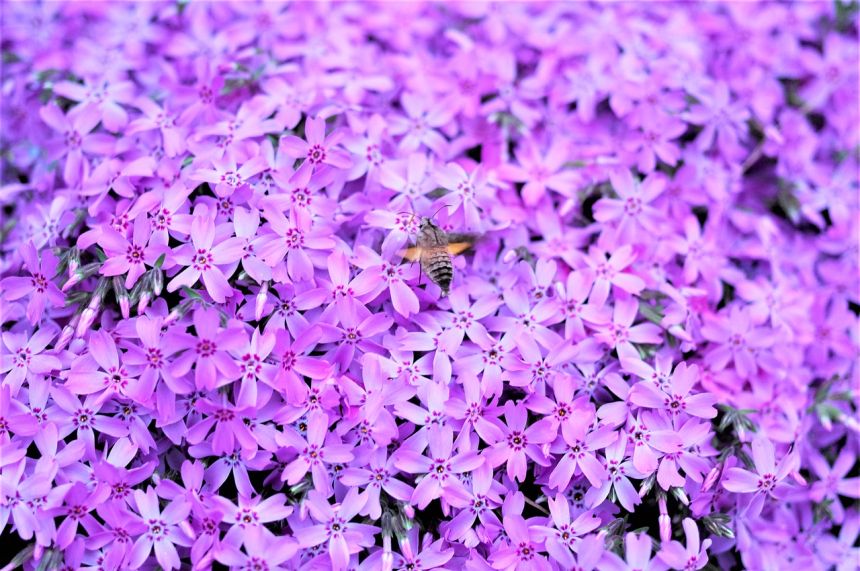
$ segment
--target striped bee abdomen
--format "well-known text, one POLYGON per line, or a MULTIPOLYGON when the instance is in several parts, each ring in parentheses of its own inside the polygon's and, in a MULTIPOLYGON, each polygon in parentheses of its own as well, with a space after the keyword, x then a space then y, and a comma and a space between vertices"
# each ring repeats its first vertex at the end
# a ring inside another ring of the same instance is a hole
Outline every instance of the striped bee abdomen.
POLYGON ((450 255, 444 247, 440 247, 424 252, 421 262, 422 269, 433 282, 441 288, 443 296, 447 296, 453 276, 453 267, 450 255))

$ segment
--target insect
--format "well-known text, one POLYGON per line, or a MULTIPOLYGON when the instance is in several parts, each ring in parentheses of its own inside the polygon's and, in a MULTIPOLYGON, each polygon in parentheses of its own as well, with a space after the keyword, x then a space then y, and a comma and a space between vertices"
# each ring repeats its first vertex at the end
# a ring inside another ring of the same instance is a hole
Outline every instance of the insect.
POLYGON ((429 218, 423 217, 420 222, 416 245, 407 249, 403 253, 403 257, 413 262, 419 260, 422 272, 428 276, 430 280, 441 288, 441 297, 447 296, 453 277, 452 255, 456 255, 466 250, 474 244, 475 239, 473 235, 461 233, 448 233, 436 224, 429 218))

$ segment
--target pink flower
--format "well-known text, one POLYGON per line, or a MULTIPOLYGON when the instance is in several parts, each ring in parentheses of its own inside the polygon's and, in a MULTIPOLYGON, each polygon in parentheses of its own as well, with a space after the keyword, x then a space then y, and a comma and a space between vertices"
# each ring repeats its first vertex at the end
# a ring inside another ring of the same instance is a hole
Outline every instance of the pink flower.
POLYGON ((115 138, 103 133, 92 133, 100 119, 98 110, 93 107, 76 107, 64 115, 58 106, 51 104, 40 109, 40 116, 51 128, 62 134, 63 139, 61 143, 52 143, 49 149, 51 160, 58 160, 66 156, 63 172, 63 180, 71 187, 77 186, 89 172, 89 164, 83 153, 101 155, 112 153, 115 142, 115 138))
POLYGON ((740 306, 733 306, 728 315, 706 315, 705 322, 701 329, 702 336, 713 344, 706 354, 707 362, 713 370, 719 371, 723 369, 732 361, 739 377, 746 379, 756 374, 759 367, 757 357, 761 351, 771 347, 775 341, 775 336, 767 327, 753 327, 748 309, 740 306))
POLYGON ((374 534, 380 530, 376 526, 355 523, 351 521, 361 510, 367 499, 352 487, 339 505, 331 506, 324 495, 314 491, 309 492, 307 506, 311 517, 319 523, 305 527, 294 528, 294 535, 301 547, 305 548, 327 543, 332 569, 336 571, 345 571, 348 567, 351 553, 357 553, 374 543, 374 534))
POLYGON ((187 147, 187 129, 177 124, 175 117, 167 111, 166 106, 162 107, 146 97, 141 97, 136 100, 135 104, 145 115, 131 121, 126 130, 127 135, 154 130, 159 130, 161 134, 163 150, 167 157, 175 157, 184 153, 187 147))
POLYGON ((515 151, 518 164, 507 163, 499 168, 500 174, 506 180, 525 183, 522 192, 523 201, 528 206, 534 206, 546 195, 547 189, 555 191, 564 196, 572 196, 580 183, 582 176, 574 170, 563 170, 563 166, 568 159, 568 143, 564 139, 556 138, 552 142, 545 154, 541 153, 536 142, 527 138, 515 151))
POLYGON ((2 342, 6 349, 0 357, 0 373, 5 374, 4 383, 13 389, 11 394, 15 394, 30 374, 45 374, 63 368, 60 360, 54 356, 42 354, 48 345, 57 335, 57 329, 45 327, 40 329, 27 338, 24 334, 6 332, 2 334, 2 342))
MULTIPOLYGON (((689 395, 690 391, 698 379, 699 370, 697 365, 688 366, 684 363, 679 362, 669 380, 668 387, 662 387, 650 381, 638 382, 631 390, 629 397, 630 401, 639 406, 661 410, 673 416, 677 416, 684 413, 701 418, 709 419, 716 417, 717 411, 713 406, 717 400, 715 396, 708 393, 689 395)), ((636 361, 628 361, 627 370, 631 369, 636 361)), ((637 369, 637 374, 643 373, 647 376, 648 370, 637 369)))
POLYGON ((624 245, 619 248, 607 258, 607 253, 599 248, 592 248, 585 260, 594 273, 594 285, 589 300, 599 307, 603 305, 607 299, 612 286, 631 294, 637 294, 645 287, 645 283, 639 276, 625 271, 638 258, 631 245, 624 245))
POLYGON ((40 255, 33 242, 27 242, 20 250, 24 262, 24 266, 30 274, 30 277, 11 276, 0 281, 0 287, 3 291, 3 298, 9 300, 17 300, 30 294, 26 312, 27 318, 33 325, 41 320, 46 304, 56 307, 62 306, 65 301, 63 294, 52 280, 54 276, 58 262, 56 256, 49 250, 43 250, 40 255))
POLYGON ((686 538, 686 547, 676 540, 663 544, 657 555, 659 560, 668 565, 671 569, 687 571, 702 569, 708 562, 707 550, 712 543, 711 539, 705 539, 701 544, 697 526, 694 520, 690 518, 685 518, 682 523, 686 538))
POLYGON ((620 243, 639 242, 645 237, 658 233, 664 222, 662 212, 650 204, 665 190, 666 180, 662 175, 653 173, 641 181, 636 180, 628 169, 618 172, 614 172, 609 176, 613 187, 620 198, 602 198, 594 205, 594 219, 604 223, 616 221, 615 239, 620 243))
POLYGON ((395 452, 395 466, 405 472, 423 475, 412 494, 411 501, 420 509, 424 509, 433 499, 441 499, 454 506, 465 507, 468 495, 457 474, 473 470, 484 463, 484 459, 475 451, 453 452, 453 433, 450 427, 442 426, 434 428, 429 440, 429 457, 423 455, 417 450, 403 446, 395 452))
POLYGON ((191 226, 191 238, 193 247, 186 245, 172 255, 175 262, 186 268, 176 275, 167 285, 167 290, 171 292, 183 287, 193 286, 201 277, 208 293, 216 303, 224 303, 228 297, 232 296, 233 291, 219 265, 226 265, 238 261, 242 256, 243 242, 237 238, 228 238, 213 246, 216 235, 215 221, 212 217, 204 213, 195 214, 191 226))
POLYGON ((593 487, 588 490, 585 497, 586 503, 591 506, 599 506, 608 496, 610 491, 614 489, 618 502, 628 511, 632 512, 641 501, 640 497, 630 481, 630 477, 640 479, 644 476, 636 469, 631 461, 625 459, 625 453, 627 446, 627 439, 622 435, 606 450, 606 464, 605 468, 607 477, 604 483, 599 487, 593 487))
POLYGON ((725 489, 737 493, 752 493, 774 495, 779 491, 779 484, 791 472, 798 468, 799 458, 796 453, 788 453, 776 466, 774 446, 765 435, 758 435, 753 440, 751 446, 753 459, 755 466, 756 473, 740 468, 728 468, 723 477, 722 484, 725 489))
POLYGON ((347 168, 352 164, 349 154, 337 146, 342 138, 342 134, 335 132, 326 137, 326 123, 324 119, 308 117, 305 122, 305 131, 306 141, 292 135, 283 136, 280 141, 279 151, 297 159, 305 159, 300 167, 293 175, 289 181, 305 176, 307 172, 313 173, 322 165, 329 165, 335 168, 347 168))
POLYGON ((240 377, 241 370, 228 352, 237 350, 244 344, 246 337, 241 328, 234 326, 220 327, 218 310, 212 308, 199 308, 193 313, 194 336, 186 333, 174 332, 168 333, 169 344, 178 351, 185 351, 173 361, 170 372, 177 377, 183 376, 194 367, 194 383, 199 390, 213 390, 240 377))
POLYGON ((117 276, 127 274, 123 284, 130 290, 146 270, 146 265, 153 266, 161 255, 170 252, 168 248, 156 244, 150 245, 149 240, 151 233, 151 225, 145 216, 139 215, 135 220, 131 242, 111 227, 107 226, 102 228, 98 241, 109 258, 101 265, 100 274, 108 276, 117 276))
POLYGON ((505 415, 506 424, 503 428, 501 438, 485 451, 484 455, 491 466, 495 467, 505 463, 508 476, 519 483, 525 480, 528 467, 527 458, 531 458, 537 464, 545 466, 550 464, 538 445, 549 443, 555 438, 555 431, 548 423, 536 423, 526 428, 527 412, 525 406, 508 401, 505 407, 505 415))
POLYGON ((128 564, 132 567, 140 567, 154 549, 156 558, 160 566, 167 571, 180 568, 181 564, 175 545, 188 546, 193 542, 178 524, 185 521, 190 511, 190 505, 182 500, 178 500, 169 504, 162 510, 159 506, 159 502, 154 490, 150 488, 145 492, 139 489, 134 492, 135 503, 140 514, 139 520, 146 526, 147 531, 136 540, 129 556, 128 564))

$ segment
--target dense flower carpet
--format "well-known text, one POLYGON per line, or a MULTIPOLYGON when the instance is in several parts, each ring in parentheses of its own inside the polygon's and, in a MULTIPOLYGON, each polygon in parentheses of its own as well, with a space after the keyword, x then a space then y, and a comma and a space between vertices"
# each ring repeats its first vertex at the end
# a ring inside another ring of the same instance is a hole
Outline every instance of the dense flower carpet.
POLYGON ((3 570, 149 569, 346 570, 855 570, 860 556, 858 433, 858 159, 860 155, 857 2, 432 3, 224 2, 3 2, 2 11, 0 290, 0 524, 3 570))

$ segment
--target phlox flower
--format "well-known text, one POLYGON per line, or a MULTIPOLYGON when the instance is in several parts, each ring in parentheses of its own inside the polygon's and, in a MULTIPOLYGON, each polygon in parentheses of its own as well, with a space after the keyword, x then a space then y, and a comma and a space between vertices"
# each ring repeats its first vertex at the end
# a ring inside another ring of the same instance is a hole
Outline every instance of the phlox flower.
POLYGON ((690 518, 685 518, 682 523, 686 538, 686 546, 675 540, 663 544, 657 555, 658 559, 673 569, 680 570, 695 570, 703 568, 708 562, 707 548, 712 544, 711 538, 700 542, 699 532, 695 521, 690 518))
POLYGON ((65 301, 62 293, 53 281, 58 263, 57 259, 50 250, 38 252, 33 242, 28 242, 20 249, 24 262, 24 266, 29 273, 30 277, 12 276, 0 280, 0 288, 3 292, 3 298, 7 300, 17 300, 25 297, 29 298, 26 311, 27 318, 33 324, 39 323, 47 306, 56 307, 62 305, 65 301))
POLYGON ((8 386, 14 395, 30 374, 45 374, 62 368, 62 364, 56 356, 43 354, 48 346, 57 334, 56 330, 46 326, 33 333, 29 338, 21 333, 3 332, 2 337, 2 342, 5 349, 0 359, 0 371, 4 376, 4 386, 8 386))
POLYGON ((294 534, 301 547, 310 547, 326 543, 332 569, 339 571, 344 571, 349 564, 350 554, 359 552, 364 548, 373 544, 373 538, 379 527, 351 522, 361 509, 366 500, 355 488, 349 490, 341 502, 332 507, 323 495, 311 490, 308 497, 308 512, 317 523, 309 526, 295 529, 294 534))
POLYGON ((215 243, 216 231, 214 217, 204 212, 195 215, 191 224, 191 237, 192 243, 171 254, 172 258, 179 266, 184 267, 167 285, 167 290, 171 292, 183 287, 192 287, 201 278, 209 294, 216 303, 224 303, 234 292, 222 270, 218 267, 238 261, 242 256, 243 243, 240 239, 233 237, 215 243))
POLYGON ((476 469, 486 460, 475 451, 465 451, 457 453, 453 452, 453 433, 450 427, 444 426, 435 429, 429 439, 429 455, 425 456, 416 450, 403 447, 395 452, 395 466, 405 472, 423 475, 413 491, 411 500, 421 510, 435 499, 440 499, 455 506, 464 507, 469 495, 456 475, 476 469))
POLYGON ((775 452, 773 444, 766 436, 758 435, 753 440, 751 446, 753 459, 755 466, 755 472, 735 467, 727 469, 723 477, 722 484, 725 489, 737 493, 750 493, 776 495, 784 485, 780 483, 793 471, 797 469, 798 455, 794 452, 785 455, 777 466, 775 459, 775 452))
POLYGON ((139 536, 135 542, 128 559, 128 564, 135 567, 140 566, 154 549, 156 559, 161 567, 168 571, 181 566, 180 559, 176 549, 176 545, 187 546, 191 544, 191 540, 178 524, 186 520, 190 512, 190 505, 182 501, 174 501, 161 510, 154 489, 148 488, 145 492, 139 489, 135 491, 134 498, 140 516, 138 520, 146 526, 146 532, 139 536))

